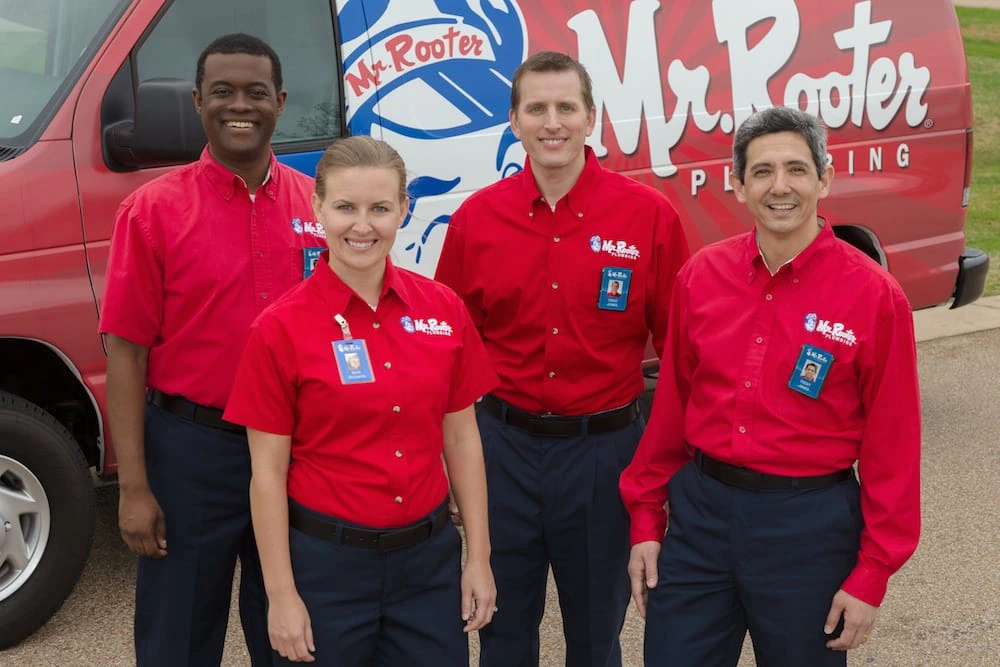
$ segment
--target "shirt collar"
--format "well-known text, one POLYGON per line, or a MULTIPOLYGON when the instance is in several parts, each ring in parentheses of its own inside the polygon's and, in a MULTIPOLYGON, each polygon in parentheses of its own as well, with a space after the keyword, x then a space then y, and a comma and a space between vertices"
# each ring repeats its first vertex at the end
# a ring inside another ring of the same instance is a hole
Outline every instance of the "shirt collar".
MULTIPOLYGON (((248 192, 247 186, 243 179, 231 171, 215 159, 206 145, 202 152, 198 162, 203 172, 216 190, 228 201, 233 198, 237 190, 248 192)), ((271 152, 267 175, 255 194, 263 193, 272 200, 276 198, 281 174, 275 155, 271 152)))
MULTIPOLYGON (((788 271, 799 272, 817 255, 833 245, 836 239, 831 226, 825 219, 820 218, 822 224, 818 235, 811 243, 794 257, 780 266, 774 274, 777 275, 788 266, 788 271)), ((758 271, 769 272, 762 256, 755 227, 746 237, 744 244, 744 260, 750 267, 748 283, 753 281, 758 271)))
MULTIPOLYGON (((568 206, 571 212, 579 214, 585 214, 597 192, 597 184, 602 168, 591 146, 584 146, 585 162, 583 170, 574 185, 561 201, 568 206)), ((530 157, 526 157, 524 168, 519 175, 522 179, 522 191, 530 205, 542 198, 542 194, 538 187, 534 176, 530 157)))
MULTIPOLYGON (((327 304, 334 313, 344 313, 352 298, 365 308, 369 308, 368 304, 335 273, 329 266, 329 250, 324 250, 316 264, 313 276, 309 279, 320 291, 327 304)), ((403 279, 399 268, 387 257, 382 291, 379 297, 380 305, 391 291, 404 305, 411 306, 411 292, 409 287, 403 279)))

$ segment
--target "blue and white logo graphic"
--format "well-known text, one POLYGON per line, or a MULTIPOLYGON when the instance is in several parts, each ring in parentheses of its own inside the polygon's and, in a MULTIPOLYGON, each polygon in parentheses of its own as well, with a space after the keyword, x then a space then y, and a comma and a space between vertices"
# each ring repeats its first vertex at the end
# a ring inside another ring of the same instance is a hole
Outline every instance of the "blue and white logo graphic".
POLYGON ((402 326, 405 331, 409 333, 414 333, 416 329, 412 318, 408 316, 403 316, 400 320, 402 326))
POLYGON ((804 326, 805 330, 809 332, 813 332, 816 330, 818 322, 818 317, 816 313, 808 313, 805 317, 804 322, 804 326))
POLYGON ((295 233, 299 235, 303 234, 304 230, 303 224, 300 218, 296 217, 291 220, 291 225, 292 229, 295 233))
POLYGON ((454 209, 467 194, 522 169, 523 152, 508 123, 512 74, 527 55, 527 31, 516 0, 349 0, 342 2, 338 17, 343 44, 344 85, 350 134, 382 137, 402 154, 410 173, 417 175, 406 190, 411 201, 395 248, 406 251, 406 257, 395 257, 405 267, 432 274, 446 226, 454 209))
POLYGON ((602 240, 600 236, 594 234, 589 241, 591 250, 595 253, 601 252, 602 246, 602 240))

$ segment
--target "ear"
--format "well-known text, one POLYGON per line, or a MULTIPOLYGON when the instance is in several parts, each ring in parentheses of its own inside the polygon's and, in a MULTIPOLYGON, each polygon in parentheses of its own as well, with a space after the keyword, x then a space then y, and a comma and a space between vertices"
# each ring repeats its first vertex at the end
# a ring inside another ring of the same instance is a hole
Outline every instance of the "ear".
POLYGON ((586 136, 590 137, 595 127, 596 119, 596 107, 591 107, 588 113, 588 118, 587 129, 586 136))
POLYGON ((509 119, 511 128, 513 133, 515 137, 519 140, 521 139, 519 124, 517 118, 516 109, 509 109, 509 119))
POLYGON ((820 178, 820 184, 819 199, 825 198, 828 196, 834 176, 834 168, 832 165, 828 165, 820 178))
POLYGON ((196 112, 200 115, 201 111, 202 101, 200 90, 196 87, 192 89, 192 97, 196 112))
POLYGON ((287 90, 282 90, 277 93, 276 97, 276 101, 277 105, 276 110, 277 115, 280 115, 283 111, 285 104, 287 96, 287 90))
POLYGON ((312 192, 311 201, 314 214, 316 221, 319 221, 321 214, 322 201, 316 192, 312 192))
POLYGON ((744 189, 745 187, 743 182, 737 176, 735 172, 731 172, 729 178, 730 184, 734 191, 737 200, 741 203, 746 203, 746 198, 744 189))

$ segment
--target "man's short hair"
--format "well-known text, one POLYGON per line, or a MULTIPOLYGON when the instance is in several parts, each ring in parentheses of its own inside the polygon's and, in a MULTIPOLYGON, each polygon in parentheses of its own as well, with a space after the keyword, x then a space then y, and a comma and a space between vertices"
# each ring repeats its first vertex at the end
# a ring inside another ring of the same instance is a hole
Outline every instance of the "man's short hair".
POLYGON ((798 109, 786 107, 773 107, 757 112, 741 124, 735 135, 733 145, 733 172, 740 181, 744 181, 746 166, 746 154, 749 143, 754 139, 764 135, 782 132, 793 132, 800 135, 809 147, 817 172, 818 177, 822 177, 827 165, 826 130, 817 118, 798 109))
POLYGON ((580 80, 583 100, 588 110, 594 107, 591 78, 582 64, 568 55, 563 53, 552 51, 541 51, 529 57, 516 69, 513 78, 511 90, 511 110, 516 111, 520 101, 520 93, 519 88, 521 80, 526 73, 559 72, 571 71, 576 72, 580 80))
POLYGON ((282 76, 280 60, 275 51, 265 42, 257 37, 242 33, 232 33, 215 38, 201 53, 197 61, 195 87, 200 91, 204 76, 205 62, 208 56, 214 54, 245 54, 255 56, 265 56, 270 59, 272 68, 272 78, 276 91, 282 91, 282 76))

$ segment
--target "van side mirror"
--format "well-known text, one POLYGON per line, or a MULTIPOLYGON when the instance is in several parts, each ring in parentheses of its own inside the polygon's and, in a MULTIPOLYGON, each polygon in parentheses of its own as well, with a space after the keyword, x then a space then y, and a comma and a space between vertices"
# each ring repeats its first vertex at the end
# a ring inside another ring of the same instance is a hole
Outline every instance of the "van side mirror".
MULTIPOLYGON (((105 155, 114 166, 127 169, 170 165, 194 161, 198 158, 207 141, 192 100, 193 82, 180 79, 161 78, 144 81, 136 89, 134 118, 128 118, 105 124, 103 134, 105 155)), ((128 107, 127 103, 120 106, 128 107)))

